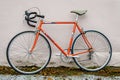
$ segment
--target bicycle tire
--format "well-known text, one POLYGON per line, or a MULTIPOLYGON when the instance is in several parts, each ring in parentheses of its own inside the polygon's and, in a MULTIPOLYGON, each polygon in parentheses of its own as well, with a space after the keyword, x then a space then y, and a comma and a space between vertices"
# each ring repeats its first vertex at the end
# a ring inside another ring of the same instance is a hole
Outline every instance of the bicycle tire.
POLYGON ((9 43, 7 47, 6 56, 7 54, 7 60, 11 67, 16 71, 22 74, 28 74, 26 75, 34 74, 39 72, 47 66, 50 60, 51 56, 51 47, 47 39, 41 34, 40 34, 35 48, 32 53, 31 55, 29 52, 30 47, 32 47, 34 40, 36 32, 34 31, 25 31, 23 32, 22 32, 14 36, 9 43))
MULTIPOLYGON (((75 58, 77 57, 73 57, 74 62, 76 63, 79 68, 81 68, 86 71, 92 71, 90 72, 101 70, 103 68, 110 62, 112 54, 112 47, 110 42, 106 36, 100 32, 99 31, 91 30, 87 30, 89 31, 85 31, 85 35, 90 43, 91 43, 94 51, 95 52, 91 53, 79 54, 79 57, 75 58), (107 54, 107 58, 106 56, 107 54), (105 62, 102 62, 103 61, 105 62)), ((74 53, 79 51, 88 50, 88 48, 83 39, 81 35, 83 34, 79 34, 74 40, 73 42, 72 49, 72 54, 74 54, 74 53)))

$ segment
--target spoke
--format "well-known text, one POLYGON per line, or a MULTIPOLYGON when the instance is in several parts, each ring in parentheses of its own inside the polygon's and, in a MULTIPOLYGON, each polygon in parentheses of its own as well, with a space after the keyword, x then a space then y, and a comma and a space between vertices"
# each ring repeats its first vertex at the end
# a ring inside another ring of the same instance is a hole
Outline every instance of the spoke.
POLYGON ((85 59, 87 60, 80 60, 80 62, 89 61, 89 59, 85 59))
POLYGON ((95 41, 96 43, 97 37, 96 35, 96 38, 93 40, 92 45, 94 45, 95 41))
POLYGON ((32 45, 30 44, 33 44, 35 36, 33 34, 32 37, 30 33, 29 36, 29 44, 28 42, 29 50, 32 45))
POLYGON ((16 46, 22 49, 27 50, 21 43, 22 42, 15 41, 14 46, 16 46), (18 46, 18 44, 19 44, 19 45, 18 46))
POLYGON ((24 59, 30 54, 26 54, 23 58, 24 59))
MULTIPOLYGON (((83 48, 86 48, 84 44, 85 44, 84 41, 81 40, 81 42, 78 41, 77 43, 77 46, 79 44, 79 46, 83 47, 83 48)), ((78 39, 79 40, 79 39, 78 39)))
POLYGON ((39 52, 37 51, 41 52, 45 52, 46 50, 47 49, 42 50, 44 49, 36 49, 32 52, 39 52))
POLYGON ((48 63, 51 56, 50 47, 48 44, 49 44, 47 40, 47 39, 42 36, 39 36, 37 43, 35 47, 35 48, 31 54, 29 51, 29 50, 33 44, 34 43, 35 35, 33 31, 24 31, 26 32, 22 32, 16 35, 11 41, 11 42, 8 47, 7 54, 8 57, 6 58, 10 61, 9 63, 13 69, 14 69, 21 73, 26 74, 33 74, 38 72, 43 69, 43 68, 47 66, 48 63), (35 67, 36 65, 40 66, 39 68, 35 67))
POLYGON ((99 64, 98 63, 100 62, 96 62, 96 63, 94 61, 98 61, 99 60, 101 59, 97 59, 100 57, 96 54, 96 52, 92 54, 96 55, 97 56, 93 59, 96 59, 92 62, 95 64, 97 64, 99 66, 101 65, 99 64))
POLYGON ((33 52, 32 57, 34 61, 39 61, 37 60, 41 61, 39 56, 36 56, 33 52))
POLYGON ((24 45, 24 41, 18 39, 18 40, 16 41, 18 46, 18 44, 21 45, 26 51, 27 49, 24 45))
MULTIPOLYGON (((94 51, 91 55, 91 60, 87 55, 86 53, 86 55, 80 54, 80 58, 75 58, 75 61, 79 67, 81 67, 86 70, 89 71, 95 71, 99 70, 105 66, 108 62, 110 58, 110 55, 112 54, 107 54, 111 51, 110 46, 107 40, 103 34, 99 32, 92 30, 91 31, 87 31, 85 34, 88 40, 92 46, 93 47, 93 51, 94 51), (101 62, 99 61, 100 59, 101 61, 101 62)), ((82 36, 77 37, 76 42, 77 43, 73 44, 74 48, 73 49, 77 51, 81 51, 87 49, 86 47, 87 47, 84 42, 85 41, 80 40, 81 38, 81 37, 82 36)))
POLYGON ((13 46, 16 46, 11 49, 12 51, 16 50, 14 51, 21 50, 28 52, 27 51, 29 50, 25 50, 27 49, 20 47, 22 46, 17 45, 19 46, 15 45, 13 46), (17 49, 17 47, 18 47, 18 48, 17 49))
MULTIPOLYGON (((23 36, 23 40, 24 46, 26 46, 27 51, 29 48, 28 44, 27 46, 28 42, 28 38, 29 40, 28 36, 24 37, 26 36, 23 36), (26 39, 27 39, 27 40, 26 41, 26 39)), ((26 35, 27 35, 27 34, 26 33, 26 35)))
POLYGON ((108 50, 108 48, 104 47, 103 48, 99 48, 95 49, 95 51, 104 50, 106 52, 105 50, 108 50))

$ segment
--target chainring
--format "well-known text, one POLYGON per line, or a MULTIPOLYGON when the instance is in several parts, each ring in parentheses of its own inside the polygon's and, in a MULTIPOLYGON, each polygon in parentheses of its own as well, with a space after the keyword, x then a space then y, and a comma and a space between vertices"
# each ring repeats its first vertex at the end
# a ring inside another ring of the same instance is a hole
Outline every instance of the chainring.
MULTIPOLYGON (((73 58, 71 57, 66 56, 62 53, 60 53, 60 58, 63 62, 68 63, 69 63, 73 62, 73 58)), ((67 49, 63 50, 66 52, 67 52, 67 49)))

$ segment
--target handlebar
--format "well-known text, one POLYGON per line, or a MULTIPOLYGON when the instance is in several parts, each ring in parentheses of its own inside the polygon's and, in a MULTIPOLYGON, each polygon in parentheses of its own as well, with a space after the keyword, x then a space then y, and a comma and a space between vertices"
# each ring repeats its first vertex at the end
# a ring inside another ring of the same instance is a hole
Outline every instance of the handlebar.
POLYGON ((28 25, 32 27, 34 27, 36 26, 30 23, 36 23, 38 22, 32 19, 35 19, 37 17, 44 18, 46 16, 42 15, 38 15, 37 12, 29 12, 28 14, 28 11, 25 11, 25 16, 26 14, 25 19, 26 20, 28 25))

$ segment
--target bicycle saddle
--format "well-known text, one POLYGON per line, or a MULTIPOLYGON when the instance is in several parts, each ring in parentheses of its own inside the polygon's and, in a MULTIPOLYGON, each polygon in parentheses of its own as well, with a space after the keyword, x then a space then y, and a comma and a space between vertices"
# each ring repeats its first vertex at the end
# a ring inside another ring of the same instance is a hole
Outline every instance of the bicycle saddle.
POLYGON ((70 12, 73 13, 74 13, 80 16, 84 15, 87 11, 88 10, 74 10, 70 12))

